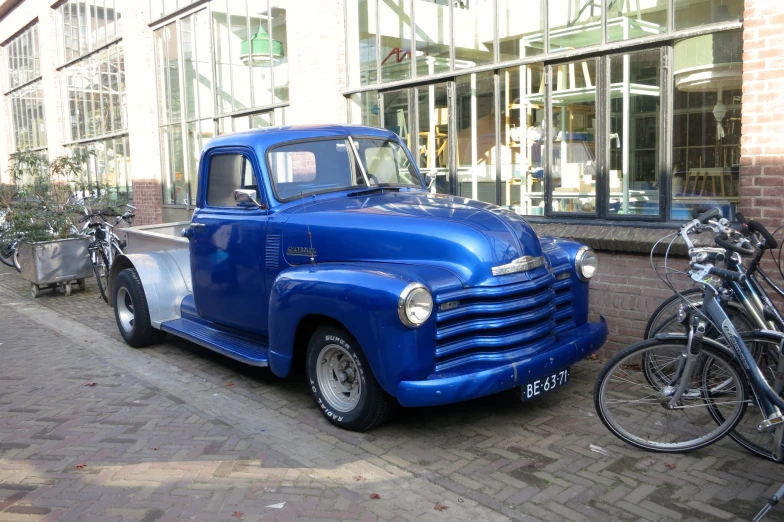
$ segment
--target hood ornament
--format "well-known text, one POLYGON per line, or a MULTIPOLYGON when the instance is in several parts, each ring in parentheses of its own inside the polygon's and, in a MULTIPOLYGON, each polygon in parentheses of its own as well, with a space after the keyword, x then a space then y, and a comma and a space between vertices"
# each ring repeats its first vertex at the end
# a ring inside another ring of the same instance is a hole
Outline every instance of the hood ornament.
POLYGON ((546 264, 544 256, 537 257, 529 256, 522 256, 507 264, 497 266, 492 268, 492 276, 498 276, 505 275, 527 271, 544 266, 546 264))

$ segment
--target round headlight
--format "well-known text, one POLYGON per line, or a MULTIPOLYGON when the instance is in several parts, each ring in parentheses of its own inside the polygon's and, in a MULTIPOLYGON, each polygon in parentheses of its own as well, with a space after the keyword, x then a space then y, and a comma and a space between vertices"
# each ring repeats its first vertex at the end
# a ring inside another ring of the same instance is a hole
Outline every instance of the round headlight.
POLYGON ((598 258, 592 249, 584 245, 577 253, 575 261, 575 268, 578 276, 581 280, 586 281, 594 276, 598 268, 598 258))
POLYGON ((431 315, 433 308, 433 302, 432 297, 427 289, 422 285, 418 283, 410 283, 401 293, 398 302, 398 314, 401 321, 407 326, 413 328, 421 326, 431 315))

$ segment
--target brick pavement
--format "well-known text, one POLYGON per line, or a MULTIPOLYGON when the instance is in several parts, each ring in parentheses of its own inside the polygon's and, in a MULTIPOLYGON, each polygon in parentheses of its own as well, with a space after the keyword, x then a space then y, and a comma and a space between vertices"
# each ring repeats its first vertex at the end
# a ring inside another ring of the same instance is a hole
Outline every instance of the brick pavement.
MULTIPOLYGON (((327 424, 314 405, 301 374, 282 380, 178 340, 142 350, 133 350, 121 341, 110 309, 101 301, 91 281, 86 292, 32 299, 24 282, 12 270, 0 269, 0 520, 60 520, 343 520, 412 519, 503 520, 748 520, 784 479, 784 468, 748 455, 728 440, 686 455, 652 455, 624 445, 605 430, 593 411, 591 386, 601 363, 589 360, 574 366, 570 386, 527 404, 512 392, 448 407, 404 410, 391 423, 365 434, 346 433, 327 424), (591 445, 603 448, 607 455, 591 450, 591 445), (449 509, 435 511, 437 502, 449 509)), ((769 520, 784 520, 784 509, 778 507, 769 520)))

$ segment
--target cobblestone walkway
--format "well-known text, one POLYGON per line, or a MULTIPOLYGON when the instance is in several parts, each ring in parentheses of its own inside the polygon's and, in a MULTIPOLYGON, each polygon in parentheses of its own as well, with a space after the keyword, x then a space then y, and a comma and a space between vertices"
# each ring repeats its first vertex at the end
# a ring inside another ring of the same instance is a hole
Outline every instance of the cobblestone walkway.
MULTIPOLYGON (((326 423, 314 405, 301 374, 282 380, 178 340, 138 351, 122 343, 111 312, 90 280, 87 291, 30 298, 27 285, 13 271, 0 266, 0 520, 120 521, 213 520, 604 520, 749 520, 784 479, 784 468, 748 455, 728 440, 686 455, 653 455, 623 445, 605 430, 593 411, 592 388, 600 361, 584 361, 573 368, 571 385, 527 404, 514 391, 449 407, 402 411, 393 421, 367 434, 343 432, 326 423)), ((784 509, 778 506, 768 519, 784 521, 784 509)))

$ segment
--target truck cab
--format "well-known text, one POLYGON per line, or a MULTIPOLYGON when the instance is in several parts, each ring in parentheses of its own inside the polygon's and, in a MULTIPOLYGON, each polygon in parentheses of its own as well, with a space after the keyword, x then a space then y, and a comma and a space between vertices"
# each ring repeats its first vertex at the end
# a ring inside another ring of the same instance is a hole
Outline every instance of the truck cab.
POLYGON ((336 125, 271 128, 218 137, 207 144, 200 159, 197 207, 190 222, 138 227, 129 231, 127 255, 118 258, 111 270, 111 299, 120 332, 129 344, 140 347, 161 340, 165 331, 251 365, 267 367, 276 375, 286 377, 295 365, 304 365, 313 397, 329 421, 348 430, 367 430, 386 420, 398 406, 430 406, 466 400, 517 387, 525 401, 568 383, 569 366, 599 349, 608 335, 605 321, 588 322, 588 282, 596 270, 596 257, 590 249, 574 241, 537 236, 523 218, 503 208, 469 199, 432 193, 402 141, 390 131, 368 127, 336 125))

